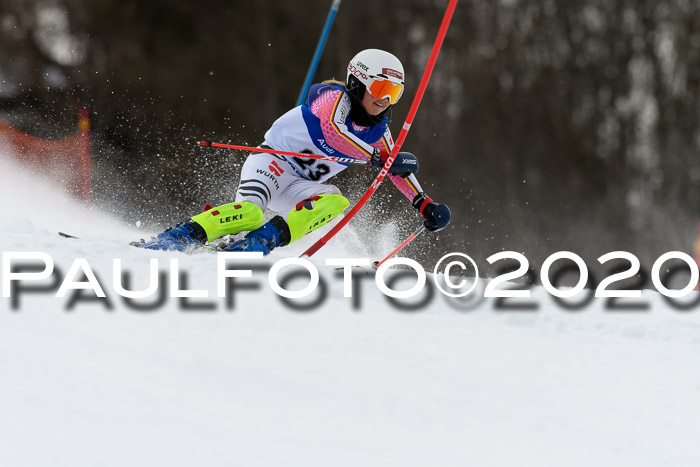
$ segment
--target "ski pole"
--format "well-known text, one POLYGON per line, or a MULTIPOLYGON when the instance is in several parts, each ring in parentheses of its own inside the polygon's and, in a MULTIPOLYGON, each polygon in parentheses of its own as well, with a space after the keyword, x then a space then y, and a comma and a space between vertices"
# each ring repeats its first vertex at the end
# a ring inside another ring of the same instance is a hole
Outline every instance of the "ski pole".
POLYGON ((448 28, 458 0, 450 0, 446 10, 436 39, 417 91, 408 114, 401 131, 381 171, 360 199, 342 219, 325 235, 305 251, 301 256, 310 257, 320 249, 346 225, 369 200, 387 174, 408 133, 424 93, 448 28))
POLYGON ((198 144, 205 147, 215 147, 248 151, 258 153, 262 152, 310 159, 315 159, 341 163, 364 165, 372 166, 372 161, 359 159, 348 157, 343 157, 324 155, 294 152, 284 151, 279 150, 245 146, 216 143, 209 141, 199 141, 198 144))
POLYGON ((401 250, 419 235, 427 229, 423 223, 419 228, 407 238, 395 249, 387 256, 383 260, 374 262, 373 265, 375 269, 377 268, 396 254, 401 250))
POLYGON ((296 105, 299 106, 304 102, 306 94, 308 93, 312 80, 317 68, 327 39, 336 14, 342 0, 333 0, 332 4, 325 23, 323 31, 318 43, 311 63, 306 75, 305 80, 299 95, 296 105))

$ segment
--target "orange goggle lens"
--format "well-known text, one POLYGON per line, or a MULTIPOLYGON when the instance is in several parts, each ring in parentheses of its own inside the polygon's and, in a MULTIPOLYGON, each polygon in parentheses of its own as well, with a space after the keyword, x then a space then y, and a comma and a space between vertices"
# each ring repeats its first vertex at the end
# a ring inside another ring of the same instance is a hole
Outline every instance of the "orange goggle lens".
POLYGON ((375 79, 368 88, 370 95, 376 99, 383 99, 388 97, 391 105, 395 104, 402 95, 404 86, 401 84, 397 84, 385 79, 375 79))

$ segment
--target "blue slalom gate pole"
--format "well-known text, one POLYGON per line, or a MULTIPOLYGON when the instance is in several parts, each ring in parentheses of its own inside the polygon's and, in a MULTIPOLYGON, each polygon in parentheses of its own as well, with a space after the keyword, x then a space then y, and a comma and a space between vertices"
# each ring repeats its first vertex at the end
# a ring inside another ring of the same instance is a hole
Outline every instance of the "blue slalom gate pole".
POLYGON ((306 75, 305 80, 297 101, 296 106, 300 105, 304 102, 319 62, 333 22, 340 4, 342 0, 333 0, 323 31, 318 43, 310 66, 306 75))

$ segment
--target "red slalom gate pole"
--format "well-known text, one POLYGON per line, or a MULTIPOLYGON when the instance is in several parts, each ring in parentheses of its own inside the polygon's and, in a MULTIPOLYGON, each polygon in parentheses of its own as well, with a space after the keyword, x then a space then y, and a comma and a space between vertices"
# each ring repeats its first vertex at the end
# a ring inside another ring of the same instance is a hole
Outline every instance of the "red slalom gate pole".
POLYGON ((346 215, 325 235, 305 251, 301 256, 310 257, 320 249, 346 225, 368 201, 377 189, 379 185, 386 176, 407 135, 424 94, 452 17, 457 4, 459 0, 450 0, 445 13, 429 59, 407 117, 405 121, 393 148, 380 172, 367 190, 360 199, 346 215))
POLYGON ((395 249, 387 256, 381 261, 377 261, 372 265, 377 268, 396 254, 407 245, 414 239, 424 231, 427 229, 423 223, 420 227, 405 240, 395 249))
POLYGON ((247 151, 258 153, 267 153, 284 155, 303 158, 324 160, 334 162, 355 164, 364 165, 372 165, 370 160, 363 160, 350 157, 343 157, 294 152, 262 148, 218 143, 214 143, 209 141, 199 141, 198 144, 205 147, 215 147, 247 151))

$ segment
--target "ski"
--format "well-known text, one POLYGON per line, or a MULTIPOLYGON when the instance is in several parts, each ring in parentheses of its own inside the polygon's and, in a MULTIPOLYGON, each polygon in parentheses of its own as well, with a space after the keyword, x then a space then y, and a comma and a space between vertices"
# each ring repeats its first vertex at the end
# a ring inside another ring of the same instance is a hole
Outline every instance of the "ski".
MULTIPOLYGON (((172 251, 186 254, 215 253, 225 251, 223 247, 229 243, 225 241, 220 241, 201 245, 199 244, 194 244, 187 247, 184 251, 176 250, 177 249, 169 250, 164 250, 144 249, 144 251, 172 251)), ((146 242, 144 238, 139 240, 129 242, 129 245, 139 248, 146 242)))

